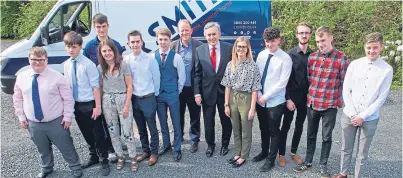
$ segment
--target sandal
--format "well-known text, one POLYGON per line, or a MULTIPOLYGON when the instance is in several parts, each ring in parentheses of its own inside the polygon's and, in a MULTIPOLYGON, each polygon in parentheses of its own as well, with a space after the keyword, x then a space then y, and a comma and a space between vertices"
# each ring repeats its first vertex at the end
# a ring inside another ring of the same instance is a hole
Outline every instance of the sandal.
POLYGON ((125 159, 122 157, 118 157, 117 164, 117 170, 121 170, 124 166, 125 162, 125 159))
POLYGON ((132 159, 131 164, 131 166, 132 172, 136 172, 138 168, 138 165, 135 159, 132 159))

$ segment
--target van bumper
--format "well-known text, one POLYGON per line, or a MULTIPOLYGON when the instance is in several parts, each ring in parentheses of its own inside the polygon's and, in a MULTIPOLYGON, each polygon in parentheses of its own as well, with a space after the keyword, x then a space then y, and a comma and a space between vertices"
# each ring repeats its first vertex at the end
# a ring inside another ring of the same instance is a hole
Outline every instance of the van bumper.
POLYGON ((1 84, 1 89, 4 93, 9 94, 13 94, 14 92, 14 87, 16 79, 16 76, 3 76, 3 74, 0 78, 1 84))

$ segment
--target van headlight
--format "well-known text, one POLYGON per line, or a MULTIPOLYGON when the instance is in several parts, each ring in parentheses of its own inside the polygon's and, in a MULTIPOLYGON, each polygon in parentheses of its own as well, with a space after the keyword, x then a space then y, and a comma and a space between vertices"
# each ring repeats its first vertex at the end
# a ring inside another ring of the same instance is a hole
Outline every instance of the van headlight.
POLYGON ((3 56, 0 56, 0 69, 4 69, 3 68, 8 61, 8 58, 3 56))

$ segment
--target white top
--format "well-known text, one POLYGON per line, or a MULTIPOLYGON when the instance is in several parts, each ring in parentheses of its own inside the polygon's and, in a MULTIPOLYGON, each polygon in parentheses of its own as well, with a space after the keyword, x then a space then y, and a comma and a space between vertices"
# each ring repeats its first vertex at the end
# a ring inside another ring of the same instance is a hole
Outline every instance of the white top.
POLYGON ((379 118, 379 109, 384 103, 386 99, 392 82, 393 76, 393 68, 383 60, 379 58, 373 62, 365 57, 352 61, 349 66, 344 80, 343 89, 343 97, 345 105, 343 112, 349 117, 351 117, 358 114, 364 121, 374 120, 379 118))
MULTIPOLYGON (((263 77, 264 70, 269 54, 274 55, 271 59, 269 64, 265 81, 264 86, 263 96, 267 101, 265 105, 260 105, 263 107, 274 107, 285 102, 286 85, 287 85, 291 73, 292 67, 292 60, 290 56, 285 52, 279 48, 273 53, 271 53, 267 48, 259 53, 256 62, 259 68, 260 76, 263 77)), ((258 94, 259 98, 262 94, 259 90, 258 94)))
MULTIPOLYGON (((81 53, 75 58, 76 62, 76 75, 78 87, 78 97, 76 101, 79 102, 86 102, 91 101, 95 99, 94 97, 93 90, 95 88, 100 88, 100 83, 99 78, 100 76, 97 68, 95 64, 89 59, 82 54, 81 53)), ((64 67, 64 75, 65 77, 68 81, 71 87, 73 86, 72 83, 72 59, 71 57, 65 62, 64 67)))
MULTIPOLYGON (((215 70, 217 74, 219 68, 220 62, 221 53, 220 52, 220 42, 218 42, 215 46, 216 50, 215 48, 216 54, 216 66, 215 70)), ((208 45, 209 46, 210 60, 211 60, 212 47, 214 46, 208 45)))

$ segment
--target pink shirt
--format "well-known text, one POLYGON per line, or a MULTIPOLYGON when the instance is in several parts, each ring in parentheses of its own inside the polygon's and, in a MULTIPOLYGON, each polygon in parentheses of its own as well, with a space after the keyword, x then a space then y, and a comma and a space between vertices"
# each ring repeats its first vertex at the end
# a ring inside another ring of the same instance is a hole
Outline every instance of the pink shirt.
POLYGON ((67 81, 61 73, 54 70, 50 68, 46 68, 37 78, 40 101, 43 114, 44 118, 40 121, 35 118, 34 109, 32 99, 32 85, 33 75, 36 73, 31 69, 23 72, 18 75, 16 81, 14 88, 13 100, 15 111, 15 113, 18 117, 20 121, 28 120, 36 122, 48 122, 53 120, 63 115, 64 116, 63 120, 70 122, 75 118, 74 113, 74 101, 71 88, 67 81))

